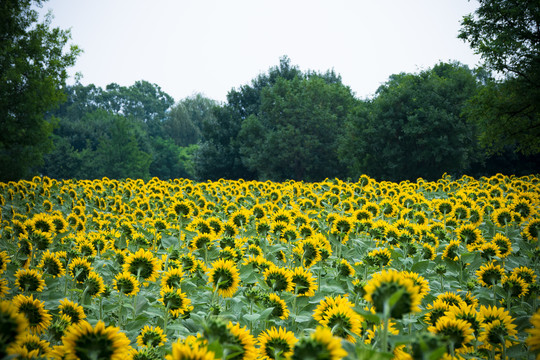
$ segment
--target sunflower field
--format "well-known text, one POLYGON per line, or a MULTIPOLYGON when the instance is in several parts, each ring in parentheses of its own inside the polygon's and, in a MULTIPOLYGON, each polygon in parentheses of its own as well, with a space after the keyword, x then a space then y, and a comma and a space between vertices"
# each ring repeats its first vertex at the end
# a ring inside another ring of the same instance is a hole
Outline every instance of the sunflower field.
POLYGON ((454 179, 446 175, 435 182, 378 182, 364 175, 355 183, 334 179, 316 183, 225 180, 211 182, 144 180, 58 180, 42 177, 0 184, 0 358, 109 359, 504 359, 539 359, 540 341, 539 280, 540 176, 515 177, 498 174, 492 177, 454 179))

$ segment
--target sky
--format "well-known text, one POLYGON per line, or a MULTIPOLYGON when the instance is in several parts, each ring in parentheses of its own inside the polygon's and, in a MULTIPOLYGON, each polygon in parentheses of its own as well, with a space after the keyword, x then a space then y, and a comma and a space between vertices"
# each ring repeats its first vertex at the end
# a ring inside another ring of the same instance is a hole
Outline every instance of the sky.
POLYGON ((364 99, 373 96, 379 86, 385 83, 390 75, 402 72, 415 73, 432 67, 440 61, 458 61, 471 67, 479 66, 480 58, 464 41, 457 38, 462 17, 474 11, 479 3, 475 0, 223 0, 50 0, 44 3, 41 13, 52 11, 53 17, 52 26, 71 30, 72 42, 84 50, 69 72, 73 84, 75 72, 82 74, 81 84, 104 87, 112 82, 129 87, 140 79, 156 84, 177 101, 198 93, 215 100, 226 101, 226 95, 233 88, 238 88, 279 63, 279 59, 285 55, 303 71, 311 70, 325 72, 332 69, 342 77, 342 82, 351 88, 357 98, 364 99))

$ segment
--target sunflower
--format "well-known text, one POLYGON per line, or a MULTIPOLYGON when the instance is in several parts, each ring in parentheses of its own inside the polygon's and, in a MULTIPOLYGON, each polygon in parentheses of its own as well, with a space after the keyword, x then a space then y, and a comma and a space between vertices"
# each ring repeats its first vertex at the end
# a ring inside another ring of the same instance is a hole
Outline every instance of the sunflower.
POLYGON ((54 319, 48 330, 49 334, 51 335, 54 340, 60 342, 62 337, 65 333, 66 329, 72 324, 72 320, 69 315, 61 314, 54 315, 54 319))
POLYGON ((498 256, 502 258, 506 258, 508 256, 512 253, 512 249, 511 242, 507 237, 500 233, 498 233, 492 238, 491 242, 497 246, 498 248, 499 254, 498 256))
POLYGON ((234 262, 231 260, 220 259, 212 263, 212 269, 210 270, 208 282, 212 285, 214 289, 217 289, 218 293, 224 297, 232 297, 237 290, 240 283, 240 279, 239 272, 234 262))
POLYGON ((137 345, 141 347, 158 347, 165 344, 167 340, 166 334, 164 334, 162 329, 158 326, 155 327, 146 325, 141 331, 140 335, 137 338, 137 345))
POLYGON ((432 326, 436 326, 437 320, 446 314, 450 307, 448 303, 440 299, 435 299, 432 304, 428 304, 426 310, 428 310, 424 317, 424 322, 432 326))
POLYGON ((250 360, 255 360, 258 354, 257 349, 255 346, 255 339, 248 329, 245 327, 240 327, 240 324, 234 324, 230 321, 227 325, 227 329, 231 336, 232 337, 233 349, 235 356, 231 359, 250 360))
POLYGON ((442 256, 443 259, 448 259, 452 261, 457 261, 459 260, 460 252, 460 244, 461 244, 459 240, 451 240, 444 250, 442 256))
POLYGON ((77 257, 70 262, 69 267, 69 273, 76 282, 80 284, 84 283, 89 274, 93 269, 91 263, 87 259, 83 258, 77 257))
POLYGON ((15 286, 18 287, 21 292, 42 292, 45 286, 45 282, 42 278, 41 273, 34 269, 18 269, 15 274, 15 286))
POLYGON ((42 256, 41 260, 37 267, 44 273, 52 276, 53 277, 61 277, 65 275, 65 270, 64 266, 56 254, 50 252, 48 249, 42 256))
POLYGON ((189 243, 189 248, 191 251, 202 250, 208 250, 215 240, 215 236, 211 233, 202 233, 204 234, 199 234, 194 237, 189 243))
POLYGON ((302 265, 307 268, 311 267, 322 259, 318 241, 311 237, 306 238, 306 239, 299 242, 292 251, 299 256, 302 262, 302 265))
POLYGON ((494 257, 499 257, 500 259, 500 251, 499 246, 492 242, 489 243, 486 243, 480 246, 480 249, 479 247, 481 257, 487 261, 491 261, 494 257))
POLYGON ((392 260, 390 251, 386 248, 382 248, 380 249, 376 249, 369 252, 367 256, 370 260, 370 265, 372 265, 381 268, 387 266, 391 263, 392 260))
POLYGON ((504 344, 504 346, 509 347, 512 345, 512 342, 506 338, 513 337, 517 334, 516 325, 512 323, 512 319, 510 317, 506 317, 505 320, 501 320, 497 319, 492 321, 485 324, 482 332, 479 337, 479 341, 496 348, 500 345, 504 344))
POLYGON ((337 271, 339 276, 346 277, 353 277, 355 274, 355 270, 349 263, 346 259, 341 259, 337 264, 337 271))
POLYGON ((60 305, 58 307, 60 315, 66 315, 70 317, 73 324, 77 324, 86 318, 83 307, 76 303, 66 298, 60 301, 60 305))
POLYGON ((516 275, 522 278, 527 284, 531 285, 535 283, 537 278, 537 275, 536 275, 534 270, 530 268, 523 266, 522 267, 514 268, 512 271, 511 275, 516 275))
POLYGON ((18 340, 25 332, 29 325, 25 316, 19 313, 17 308, 11 301, 0 301, 0 358, 4 358, 6 355, 6 351, 7 347, 18 340))
POLYGON ((436 203, 436 207, 435 208, 438 213, 443 215, 444 216, 445 216, 451 213, 453 209, 453 204, 450 200, 442 199, 436 203))
POLYGON ((390 317, 400 319, 405 313, 416 312, 420 310, 418 306, 421 300, 420 293, 420 288, 414 284, 413 280, 407 278, 401 273, 393 269, 376 272, 365 286, 366 295, 364 296, 367 301, 371 302, 377 313, 387 313, 390 317), (390 304, 390 298, 395 297, 398 292, 402 295, 392 304, 390 304))
POLYGON ((448 351, 450 354, 467 352, 468 348, 468 345, 474 340, 473 329, 467 321, 446 316, 443 316, 437 320, 436 325, 428 327, 428 330, 433 333, 443 336, 448 340, 448 351))
POLYGON ((532 241, 536 241, 539 239, 540 229, 540 219, 532 219, 528 223, 523 230, 523 235, 524 233, 525 238, 532 242, 532 241))
POLYGON ((446 303, 450 306, 457 306, 461 307, 467 303, 457 294, 453 292, 444 292, 446 293, 439 294, 436 299, 440 300, 446 303))
POLYGON ((49 233, 52 235, 56 230, 54 223, 52 220, 50 215, 45 213, 39 213, 35 215, 31 219, 28 224, 33 231, 38 230, 45 233, 49 233))
POLYGON ((345 296, 338 295, 337 297, 327 296, 322 300, 320 302, 313 314, 313 318, 321 324, 327 314, 328 310, 334 307, 339 306, 347 306, 352 309, 354 306, 354 304, 348 300, 349 299, 345 296))
POLYGON ((305 296, 309 297, 314 295, 317 287, 316 280, 311 272, 302 267, 296 267, 292 273, 293 291, 297 296, 305 296))
POLYGON ((347 356, 347 352, 342 347, 340 338, 334 336, 329 328, 317 326, 316 330, 308 337, 301 338, 294 346, 294 352, 291 359, 296 360, 301 360, 313 357, 316 354, 317 359, 324 360, 339 360, 347 356))
POLYGON ((139 286, 139 282, 136 277, 136 276, 128 272, 124 271, 116 275, 113 283, 114 289, 123 294, 127 296, 133 296, 137 294, 140 290, 139 286))
POLYGON ((7 264, 12 261, 11 260, 9 257, 8 253, 5 251, 1 251, 0 254, 0 274, 2 274, 7 268, 7 264))
POLYGON ((482 265, 476 273, 478 281, 482 286, 490 288, 494 285, 502 280, 505 275, 504 269, 499 265, 495 265, 494 262, 490 262, 487 264, 482 265))
POLYGON ((519 298, 523 297, 527 294, 529 290, 529 286, 526 281, 516 274, 511 274, 509 277, 505 276, 502 280, 502 287, 511 297, 515 297, 519 298))
POLYGON ((273 310, 270 316, 278 317, 283 320, 287 319, 290 313, 284 300, 280 298, 278 294, 272 293, 263 297, 264 299, 265 306, 269 308, 273 306, 273 310))
POLYGON ((99 274, 94 271, 91 271, 88 276, 84 282, 84 292, 88 295, 94 298, 101 296, 105 291, 105 287, 103 279, 99 274))
POLYGON ((476 309, 473 305, 466 305, 462 304, 461 306, 450 306, 448 311, 445 312, 445 316, 452 318, 464 320, 468 322, 473 330, 476 337, 479 333, 483 325, 483 317, 476 309))
POLYGON ((17 358, 26 358, 30 359, 41 358, 48 358, 52 350, 48 341, 42 340, 39 336, 30 333, 26 333, 18 339, 16 342, 8 347, 7 352, 8 354, 13 355, 17 358))
POLYGON ((172 317, 176 319, 181 315, 187 314, 194 309, 191 305, 191 301, 181 289, 174 289, 170 287, 166 286, 167 287, 162 287, 160 292, 161 298, 157 300, 162 303, 168 310, 172 317))
POLYGON ((419 293, 420 299, 421 299, 428 294, 430 290, 429 281, 427 280, 422 276, 414 272, 406 271, 402 272, 403 277, 413 280, 414 285, 418 287, 419 289, 419 293))
POLYGON ((422 245, 422 249, 420 250, 421 258, 425 260, 433 260, 436 258, 437 254, 435 247, 431 245, 428 243, 423 243, 422 245))
POLYGON ((491 215, 491 218, 494 224, 499 227, 504 227, 513 222, 515 213, 510 209, 502 207, 502 208, 495 209, 491 215))
POLYGON ((145 285, 156 280, 159 274, 159 271, 161 267, 160 262, 156 257, 154 257, 153 253, 142 248, 141 248, 136 252, 128 256, 125 260, 125 262, 123 265, 123 271, 128 272, 132 274, 145 281, 145 285))
POLYGON ((172 350, 171 354, 165 356, 165 360, 212 360, 216 359, 214 353, 208 349, 206 345, 204 345, 197 341, 190 341, 187 339, 183 341, 179 340, 172 344, 172 350))
POLYGON ((264 331, 258 336, 259 354, 260 359, 265 360, 289 358, 293 353, 295 344, 298 340, 292 331, 287 331, 285 328, 279 327, 279 330, 273 327, 264 331))
POLYGON ((66 334, 62 337, 62 341, 65 351, 69 358, 86 359, 103 359, 120 360, 131 359, 131 355, 133 350, 127 337, 118 327, 106 326, 100 319, 94 327, 86 321, 71 325, 66 331, 66 334))
POLYGON ((8 280, 3 278, 0 278, 0 299, 1 299, 7 296, 7 295, 10 291, 10 289, 8 285, 8 280))
POLYGON ((162 287, 167 286, 174 288, 179 288, 183 279, 184 274, 181 268, 172 268, 163 273, 161 280, 161 285, 162 287))
POLYGON ((283 268, 272 264, 269 268, 264 271, 264 279, 267 285, 274 291, 285 291, 290 292, 294 291, 294 286, 292 278, 293 274, 291 270, 287 268, 283 268))
POLYGON ((331 307, 325 312, 325 315, 320 324, 331 329, 333 335, 346 339, 353 343, 357 342, 353 335, 361 336, 362 328, 361 329, 362 317, 354 311, 351 307, 346 304, 338 304, 338 305, 331 307))
POLYGON ((53 236, 52 234, 48 232, 44 232, 36 229, 36 230, 32 231, 28 236, 29 239, 36 249, 41 250, 45 250, 52 244, 53 240, 53 236))
POLYGON ((38 299, 34 299, 33 295, 27 296, 20 294, 13 298, 13 302, 18 312, 24 314, 24 315, 28 321, 29 328, 33 333, 40 334, 50 325, 52 317, 49 313, 44 307, 44 303, 38 299))
POLYGON ((484 238, 483 238, 480 230, 476 225, 472 224, 464 224, 455 231, 458 239, 466 245, 469 250, 473 250, 484 242, 484 238))
MULTIPOLYGON (((538 350, 540 350, 540 308, 536 313, 532 315, 529 321, 532 326, 533 327, 525 330, 529 335, 526 342, 529 347, 529 349, 538 353, 538 350)), ((537 357, 538 359, 538 354, 537 357)))
POLYGON ((176 201, 171 205, 171 209, 178 219, 187 219, 193 211, 193 207, 190 201, 176 201))

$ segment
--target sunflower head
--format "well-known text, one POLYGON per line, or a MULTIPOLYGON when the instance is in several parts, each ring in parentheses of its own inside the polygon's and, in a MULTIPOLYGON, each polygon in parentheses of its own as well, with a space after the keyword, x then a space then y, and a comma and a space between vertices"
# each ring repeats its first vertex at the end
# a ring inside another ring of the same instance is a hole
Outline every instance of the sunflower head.
POLYGON ((340 338, 334 336, 329 328, 318 326, 314 332, 308 337, 301 338, 295 345, 291 359, 296 360, 308 359, 313 357, 316 353, 317 359, 326 360, 338 360, 347 356, 347 352, 342 347, 340 338))
POLYGON ((279 329, 273 327, 264 331, 258 336, 259 352, 259 357, 264 360, 289 358, 293 354, 295 345, 298 340, 291 331, 287 331, 285 328, 279 327, 279 329))
POLYGON ((240 283, 240 277, 239 272, 235 264, 232 260, 219 259, 212 264, 212 270, 211 268, 208 282, 212 284, 213 288, 217 290, 219 294, 225 297, 232 297, 237 290, 240 283))
POLYGON ((0 357, 3 358, 6 356, 6 350, 9 345, 16 342, 24 333, 29 325, 25 316, 18 311, 16 306, 11 301, 2 301, 0 304, 0 357))
POLYGON ((155 327, 146 325, 141 331, 140 335, 137 338, 137 345, 141 347, 158 347, 164 345, 167 340, 167 338, 162 329, 158 326, 155 327))

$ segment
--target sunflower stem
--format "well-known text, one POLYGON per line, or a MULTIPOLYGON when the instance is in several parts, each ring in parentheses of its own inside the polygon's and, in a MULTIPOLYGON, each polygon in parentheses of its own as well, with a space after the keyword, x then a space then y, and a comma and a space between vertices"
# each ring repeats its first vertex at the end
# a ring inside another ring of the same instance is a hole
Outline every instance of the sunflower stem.
POLYGON ((384 352, 388 352, 388 334, 389 318, 390 308, 388 299, 384 301, 383 312, 383 330, 382 347, 382 351, 384 352))

